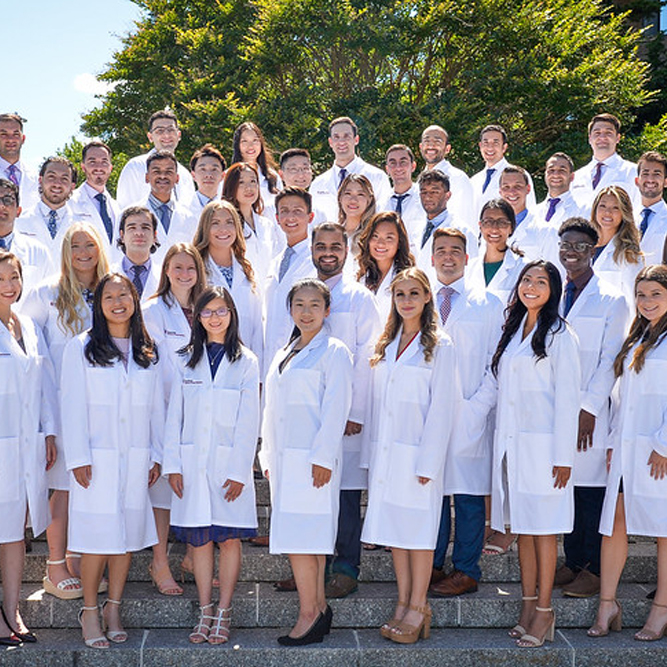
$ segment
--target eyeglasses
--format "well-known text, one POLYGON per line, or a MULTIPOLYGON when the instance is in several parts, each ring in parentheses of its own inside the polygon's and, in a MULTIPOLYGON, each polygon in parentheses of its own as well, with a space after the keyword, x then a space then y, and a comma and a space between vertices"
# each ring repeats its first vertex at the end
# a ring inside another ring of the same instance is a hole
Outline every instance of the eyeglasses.
POLYGON ((309 166, 305 167, 289 167, 283 170, 286 172, 293 175, 298 174, 303 174, 312 173, 312 168, 309 166))
POLYGON ((4 206, 9 207, 16 206, 17 204, 16 198, 12 195, 3 195, 5 196, 0 196, 0 201, 4 206))
POLYGON ((483 228, 495 228, 499 229, 504 228, 511 226, 511 222, 507 219, 482 219, 479 224, 483 228))
POLYGON ((152 130, 151 133, 152 134, 159 136, 170 134, 176 134, 178 131, 178 129, 173 127, 159 127, 152 130))
POLYGON ((559 244, 559 248, 564 251, 568 251, 573 250, 578 253, 585 253, 588 249, 593 247, 593 243, 583 242, 578 242, 572 243, 564 241, 560 241, 559 244))
POLYGON ((203 309, 200 314, 200 318, 207 319, 211 318, 214 314, 221 318, 227 316, 230 311, 227 307, 221 307, 215 310, 209 309, 203 309))

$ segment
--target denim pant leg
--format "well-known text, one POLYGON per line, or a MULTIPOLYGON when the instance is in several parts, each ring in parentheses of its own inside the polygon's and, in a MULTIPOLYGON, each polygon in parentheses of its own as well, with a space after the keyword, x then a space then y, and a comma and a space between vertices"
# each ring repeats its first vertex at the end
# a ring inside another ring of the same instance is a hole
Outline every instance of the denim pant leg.
POLYGON ((481 579, 481 571, 479 563, 484 541, 485 523, 485 501, 484 496, 458 494, 454 496, 455 520, 455 533, 452 560, 455 568, 477 581, 481 579))
POLYGON ((340 490, 340 506, 338 522, 338 530, 336 542, 336 552, 331 564, 331 572, 344 574, 358 580, 361 554, 361 490, 340 490))
POLYGON ((451 519, 450 496, 444 496, 443 498, 441 515, 438 534, 434 556, 433 568, 437 569, 442 569, 444 565, 447 550, 451 533, 451 519))

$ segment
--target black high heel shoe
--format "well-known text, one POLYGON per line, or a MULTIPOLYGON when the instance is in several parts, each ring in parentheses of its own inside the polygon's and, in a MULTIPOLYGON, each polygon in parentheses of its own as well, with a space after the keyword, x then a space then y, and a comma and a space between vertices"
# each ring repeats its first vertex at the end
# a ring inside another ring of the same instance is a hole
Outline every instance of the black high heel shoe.
POLYGON ((332 625, 333 613, 331 607, 327 604, 325 611, 323 612, 323 616, 325 627, 324 634, 326 635, 330 634, 331 626, 332 625))
POLYGON ((283 646, 302 646, 322 642, 326 633, 327 623, 324 613, 320 613, 309 629, 302 636, 294 638, 288 635, 278 637, 277 642, 283 646))
POLYGON ((0 638, 0 644, 12 646, 17 645, 22 642, 31 643, 37 642, 37 639, 34 634, 30 632, 24 633, 20 633, 14 630, 7 617, 3 606, 0 606, 0 612, 2 613, 2 617, 5 623, 13 633, 9 638, 0 638), (4 643, 4 640, 9 640, 15 639, 18 640, 18 644, 10 643, 4 643))

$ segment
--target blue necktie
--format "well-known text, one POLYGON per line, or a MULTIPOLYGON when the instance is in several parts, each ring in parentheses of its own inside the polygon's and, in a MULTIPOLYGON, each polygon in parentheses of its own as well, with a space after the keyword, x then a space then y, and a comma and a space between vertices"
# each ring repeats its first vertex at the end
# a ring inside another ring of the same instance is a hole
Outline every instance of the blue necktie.
POLYGON ((144 290, 144 284, 141 278, 142 274, 147 270, 145 266, 141 265, 132 265, 131 269, 132 269, 134 276, 132 280, 134 285, 137 290, 140 299, 144 290))
POLYGON ((279 268, 279 282, 281 282, 289 268, 292 256, 297 252, 291 247, 289 246, 285 249, 279 268))
POLYGON ((105 195, 103 193, 99 193, 94 197, 99 203, 100 216, 102 220, 110 242, 112 242, 113 234, 113 224, 108 212, 105 195))
POLYGON ((158 208, 158 212, 160 220, 166 233, 168 233, 170 225, 172 212, 167 204, 163 204, 158 208))
POLYGON ((548 210, 546 214, 545 219, 547 222, 550 221, 554 214, 557 206, 560 201, 560 198, 549 198, 549 205, 548 210))
POLYGON ((402 216, 402 206, 403 202, 411 193, 400 194, 393 194, 392 197, 396 202, 396 206, 395 211, 399 216, 402 216))
POLYGON ((435 226, 429 219, 426 224, 422 238, 421 245, 421 249, 425 246, 428 241, 435 226))
POLYGON ((58 230, 57 223, 58 218, 55 210, 50 210, 47 223, 47 227, 49 232, 52 239, 54 239, 56 235, 58 230))
POLYGON ((482 191, 484 193, 486 190, 492 178, 492 177, 496 170, 495 168, 488 168, 486 171, 486 176, 482 191))
POLYGON ((575 283, 568 280, 565 287, 565 295, 564 312, 564 316, 567 317, 574 303, 575 299, 576 286, 575 283))
POLYGON ((347 170, 344 168, 340 170, 339 176, 338 189, 339 189, 347 175, 347 170))
POLYGON ((7 249, 7 245, 4 238, 0 237, 0 249, 5 250, 7 249))
POLYGON ((649 207, 643 209, 642 214, 642 220, 640 224, 640 231, 642 239, 646 232, 649 225, 649 221, 650 217, 653 212, 649 207))

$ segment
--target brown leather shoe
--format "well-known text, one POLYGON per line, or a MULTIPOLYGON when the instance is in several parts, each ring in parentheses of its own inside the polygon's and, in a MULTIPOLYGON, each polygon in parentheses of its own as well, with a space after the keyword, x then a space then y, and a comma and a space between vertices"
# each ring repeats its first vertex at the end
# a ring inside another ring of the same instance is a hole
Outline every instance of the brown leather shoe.
POLYGON ((433 568, 430 580, 429 586, 433 586, 443 580, 446 576, 445 572, 441 569, 433 568))
POLYGON ((281 592, 291 592, 297 590, 296 585, 295 579, 291 576, 290 578, 278 581, 273 584, 274 589, 281 592))
POLYGON ((429 593, 437 597, 451 597, 478 591, 478 582, 472 578, 460 571, 454 570, 439 582, 429 588, 429 593))
POLYGON ((328 598, 344 598, 358 589, 358 581, 352 577, 339 573, 335 573, 327 583, 325 587, 325 596, 328 598))
POLYGON ((591 597, 600 593, 600 577, 595 575, 587 570, 581 570, 572 582, 563 587, 563 595, 568 597, 583 598, 591 597))
POLYGON ((554 587, 562 587, 571 583, 575 580, 577 574, 566 565, 563 565, 556 570, 554 580, 554 587))
POLYGON ((259 536, 253 537, 248 539, 248 543, 252 546, 259 547, 269 547, 269 534, 264 536, 259 536))

